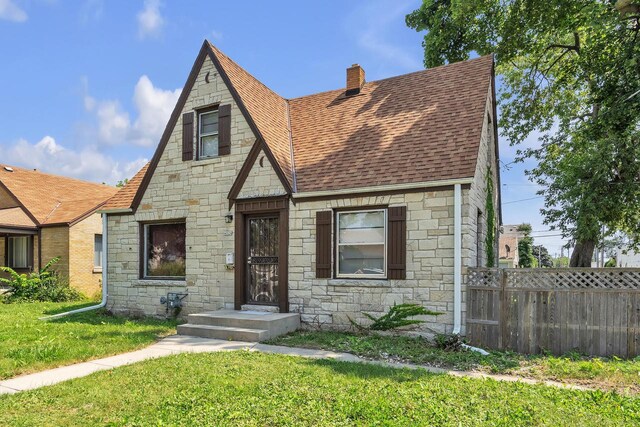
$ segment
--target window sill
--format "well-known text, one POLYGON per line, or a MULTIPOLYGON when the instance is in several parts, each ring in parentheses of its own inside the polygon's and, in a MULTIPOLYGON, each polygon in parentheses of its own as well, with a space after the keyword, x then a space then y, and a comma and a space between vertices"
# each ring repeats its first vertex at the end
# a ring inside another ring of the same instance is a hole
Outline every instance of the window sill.
POLYGON ((221 156, 215 156, 217 157, 213 157, 205 159, 199 160, 200 159, 192 161, 191 167, 206 166, 208 165, 217 163, 221 161, 221 156))
POLYGON ((167 278, 159 279, 154 279, 146 278, 144 279, 139 279, 133 282, 132 285, 134 287, 148 287, 152 286, 161 287, 186 287, 187 283, 185 279, 165 279, 167 278))
POLYGON ((391 286, 390 281, 386 279, 367 279, 363 278, 359 279, 350 278, 352 279, 343 278, 338 279, 329 279, 327 283, 331 286, 346 287, 354 287, 377 288, 387 288, 391 286))
POLYGON ((102 267, 94 267, 93 269, 93 273, 102 273, 103 270, 102 267))

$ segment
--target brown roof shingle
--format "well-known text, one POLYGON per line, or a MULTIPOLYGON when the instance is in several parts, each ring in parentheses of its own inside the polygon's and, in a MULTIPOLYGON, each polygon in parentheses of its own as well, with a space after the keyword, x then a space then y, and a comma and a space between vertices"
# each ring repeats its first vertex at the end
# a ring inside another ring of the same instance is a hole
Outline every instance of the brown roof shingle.
POLYGON ((31 228, 36 228, 36 224, 29 217, 24 211, 21 207, 15 207, 11 208, 0 209, 0 226, 16 227, 31 228))
POLYGON ((113 210, 126 209, 130 208, 136 193, 149 166, 147 162, 139 171, 112 197, 105 204, 100 210, 113 210))
MULTIPOLYGON (((288 100, 276 94, 207 41, 205 45, 216 58, 271 152, 291 188, 298 192, 306 192, 371 187, 385 185, 425 182, 474 177, 487 99, 493 78, 493 56, 488 56, 367 83, 358 95, 346 97, 344 88, 288 100)), ((104 209, 130 208, 142 181, 141 177, 132 180, 104 209)))
POLYGON ((292 130, 298 192, 342 189, 474 177, 487 98, 491 82, 493 61, 491 55, 480 58, 377 81, 366 83, 358 95, 346 97, 342 89, 290 100, 292 130))
POLYGON ((17 198, 29 214, 37 220, 39 224, 48 225, 62 223, 70 223, 81 218, 96 209, 117 192, 116 188, 102 184, 98 184, 21 168, 0 164, 0 183, 17 198))

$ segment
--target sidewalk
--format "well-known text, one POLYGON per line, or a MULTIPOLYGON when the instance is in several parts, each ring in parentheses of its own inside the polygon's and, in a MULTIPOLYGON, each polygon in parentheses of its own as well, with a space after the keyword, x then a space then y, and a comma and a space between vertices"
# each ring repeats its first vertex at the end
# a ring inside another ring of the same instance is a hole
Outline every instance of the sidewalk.
POLYGON ((363 359, 352 354, 290 347, 268 345, 257 343, 219 340, 185 336, 173 335, 141 350, 53 369, 0 381, 0 394, 9 394, 38 388, 89 375, 95 372, 127 365, 154 358, 169 356, 174 354, 244 350, 255 351, 321 359, 332 359, 340 361, 366 363, 396 368, 423 369, 428 372, 480 379, 488 378, 499 381, 513 382, 518 381, 530 384, 543 384, 549 386, 582 390, 593 390, 585 387, 549 381, 541 381, 505 375, 493 375, 474 372, 460 371, 454 371, 426 366, 402 363, 392 363, 381 361, 363 359))

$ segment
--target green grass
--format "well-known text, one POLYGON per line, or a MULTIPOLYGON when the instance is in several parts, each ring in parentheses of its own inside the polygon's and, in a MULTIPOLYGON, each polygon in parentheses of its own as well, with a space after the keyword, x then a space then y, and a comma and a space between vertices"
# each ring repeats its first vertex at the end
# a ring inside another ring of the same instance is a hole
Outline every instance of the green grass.
POLYGON ((0 380, 18 375, 134 350, 151 344, 160 337, 175 332, 175 322, 151 319, 133 320, 108 315, 102 312, 86 312, 51 321, 39 321, 40 317, 94 304, 86 303, 28 303, 0 304, 0 380))
POLYGON ((293 333, 270 341, 271 344, 346 352, 351 353, 367 358, 406 362, 459 370, 472 370, 493 373, 510 374, 543 380, 552 380, 579 384, 609 390, 617 390, 623 392, 640 393, 640 358, 629 360, 597 358, 587 358, 577 354, 572 354, 562 357, 543 355, 527 356, 511 352, 492 351, 488 357, 472 351, 452 352, 439 349, 423 338, 400 336, 363 335, 328 331, 307 331, 293 333))
POLYGON ((192 426, 211 425, 234 426, 285 426, 302 425, 323 426, 380 425, 419 426, 499 425, 504 426, 558 425, 607 426, 636 425, 640 422, 640 400, 614 393, 573 391, 549 387, 462 378, 360 364, 255 353, 242 351, 208 354, 184 354, 143 362, 33 391, 0 397, 0 426, 56 425, 75 426, 109 425, 116 426, 192 426))

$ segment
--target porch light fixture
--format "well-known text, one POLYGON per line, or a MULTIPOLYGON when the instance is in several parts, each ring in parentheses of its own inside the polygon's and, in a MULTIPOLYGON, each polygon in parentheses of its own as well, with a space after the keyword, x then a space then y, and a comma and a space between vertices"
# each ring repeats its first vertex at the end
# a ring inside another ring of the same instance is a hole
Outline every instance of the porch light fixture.
POLYGON ((233 220, 233 214, 230 212, 226 214, 224 218, 225 218, 225 223, 231 223, 233 220))

